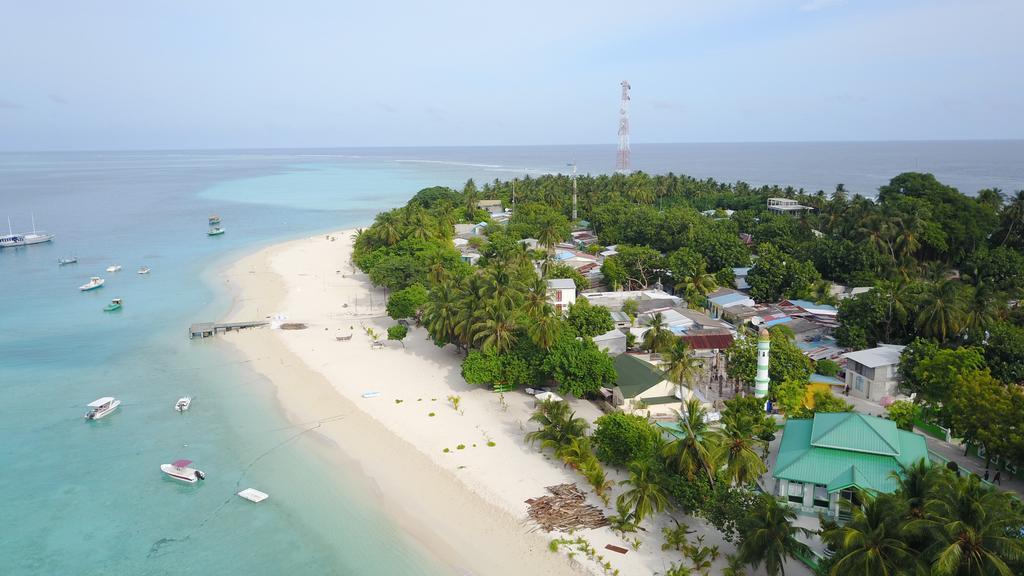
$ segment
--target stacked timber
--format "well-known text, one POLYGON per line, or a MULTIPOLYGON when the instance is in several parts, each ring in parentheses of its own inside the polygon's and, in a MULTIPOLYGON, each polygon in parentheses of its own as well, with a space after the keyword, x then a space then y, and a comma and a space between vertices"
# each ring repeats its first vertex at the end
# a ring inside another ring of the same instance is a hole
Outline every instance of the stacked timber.
POLYGON ((566 484, 546 487, 547 491, 551 494, 537 498, 532 498, 526 501, 529 506, 528 516, 539 524, 545 531, 561 531, 566 532, 582 529, 591 529, 607 526, 608 522, 601 509, 585 503, 586 495, 574 484, 566 484))

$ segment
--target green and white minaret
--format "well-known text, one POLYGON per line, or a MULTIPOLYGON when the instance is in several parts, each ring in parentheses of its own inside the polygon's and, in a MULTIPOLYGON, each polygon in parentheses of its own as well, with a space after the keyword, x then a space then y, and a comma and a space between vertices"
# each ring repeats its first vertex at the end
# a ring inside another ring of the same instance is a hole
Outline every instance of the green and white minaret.
POLYGON ((755 391, 754 393, 756 398, 766 398, 768 394, 769 384, 768 368, 769 364, 770 337, 769 332, 766 328, 761 328, 758 338, 757 349, 757 365, 755 381, 755 391))

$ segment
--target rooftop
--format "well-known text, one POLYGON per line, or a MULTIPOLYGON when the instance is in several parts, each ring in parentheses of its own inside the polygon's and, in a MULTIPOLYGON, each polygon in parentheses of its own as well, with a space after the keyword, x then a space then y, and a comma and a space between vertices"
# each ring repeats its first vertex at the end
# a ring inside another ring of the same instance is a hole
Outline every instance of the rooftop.
POLYGON ((923 436, 898 429, 892 421, 852 412, 848 413, 819 413, 811 420, 789 420, 786 424, 773 473, 776 478, 823 485, 831 492, 854 486, 877 492, 893 492, 898 484, 889 474, 923 458, 927 459, 927 449, 923 436))
POLYGON ((651 364, 630 354, 621 354, 614 359, 614 365, 617 376, 616 383, 622 393, 623 397, 628 399, 633 398, 665 380, 665 376, 651 364))
POLYGON ((575 284, 573 280, 569 279, 560 278, 558 279, 551 279, 547 280, 547 287, 550 289, 575 289, 575 284))
POLYGON ((846 353, 841 356, 848 359, 868 367, 873 368, 882 366, 899 364, 900 360, 900 355, 905 347, 897 345, 883 345, 879 347, 846 353))

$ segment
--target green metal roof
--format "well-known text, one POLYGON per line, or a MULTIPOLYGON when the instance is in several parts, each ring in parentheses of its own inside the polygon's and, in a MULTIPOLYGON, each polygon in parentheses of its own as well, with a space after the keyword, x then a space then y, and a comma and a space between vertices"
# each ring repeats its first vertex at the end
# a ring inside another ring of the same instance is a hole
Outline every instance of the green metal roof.
POLYGON ((853 412, 846 413, 823 413, 815 415, 811 435, 811 444, 818 447, 835 448, 852 451, 894 456, 899 454, 899 443, 896 424, 892 421, 853 412))
POLYGON ((631 399, 665 380, 664 375, 652 365, 634 356, 627 354, 621 354, 614 359, 614 365, 617 376, 616 383, 620 389, 624 398, 631 399))
POLYGON ((681 400, 674 396, 660 396, 656 397, 644 398, 643 401, 646 405, 650 406, 677 403, 681 404, 681 400))
POLYGON ((893 492, 897 484, 888 474, 923 458, 927 460, 927 450, 924 438, 916 433, 893 429, 894 437, 887 440, 870 438, 871 434, 890 435, 884 419, 853 413, 837 414, 816 414, 814 420, 790 420, 786 423, 772 475, 778 478, 827 486, 829 493, 853 486, 875 492, 893 492), (880 441, 890 453, 871 452, 864 450, 864 446, 876 446, 880 441), (827 447, 812 441, 816 434, 829 441, 827 447), (869 436, 868 441, 854 436, 854 430, 859 429, 862 434, 869 436), (896 445, 894 451, 889 444, 890 440, 896 445), (843 446, 844 441, 853 447, 843 446))

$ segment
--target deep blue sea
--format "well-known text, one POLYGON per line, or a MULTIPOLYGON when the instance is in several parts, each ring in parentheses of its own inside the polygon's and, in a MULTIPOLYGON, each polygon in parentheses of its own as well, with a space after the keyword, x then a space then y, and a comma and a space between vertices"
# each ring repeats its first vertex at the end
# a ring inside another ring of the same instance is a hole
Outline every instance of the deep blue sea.
MULTIPOLYGON (((342 474, 330 451, 282 417, 268 382, 248 369, 226 346, 215 341, 188 341, 188 324, 217 319, 229 310, 231 296, 214 290, 214 274, 240 255, 266 244, 323 231, 368 224, 377 211, 400 204, 422 187, 562 171, 574 160, 582 173, 608 172, 614 163, 612 146, 141 152, 0 153, 0 229, 9 215, 16 231, 29 231, 33 212, 38 227, 58 235, 51 244, 0 250, 0 517, 0 574, 290 574, 429 575, 453 573, 423 552, 378 510, 360 477, 342 474), (192 458, 210 477, 197 487, 164 480, 157 466, 178 458, 192 458), (86 403, 108 394, 124 401, 118 412, 96 423, 82 420, 86 403), (255 506, 233 495, 249 485, 271 493, 271 500, 255 506), (221 214, 226 235, 207 238, 207 215, 221 214), (107 278, 104 288, 84 294, 76 289, 94 274, 107 278), (173 412, 174 399, 187 393, 196 398, 190 412, 173 412), (114 297, 124 298, 123 311, 104 314, 102 307, 114 297), (76 255, 79 263, 58 267, 58 257, 76 255), (147 277, 134 273, 141 264, 153 268, 147 277), (120 273, 103 272, 111 263, 124 266, 120 273)), ((829 190, 841 181, 849 190, 870 195, 891 176, 906 170, 929 171, 968 194, 990 186, 1008 191, 1024 188, 1024 141, 1001 142, 781 144, 634 145, 633 167, 640 170, 829 190)))

